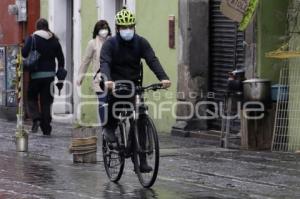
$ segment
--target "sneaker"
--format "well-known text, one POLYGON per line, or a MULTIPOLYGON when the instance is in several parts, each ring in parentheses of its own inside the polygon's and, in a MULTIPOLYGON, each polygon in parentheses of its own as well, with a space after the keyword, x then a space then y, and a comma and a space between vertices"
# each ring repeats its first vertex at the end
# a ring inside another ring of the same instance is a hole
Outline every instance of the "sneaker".
POLYGON ((110 143, 114 142, 117 142, 117 139, 115 135, 114 131, 110 130, 111 129, 104 128, 103 130, 103 134, 105 139, 107 142, 112 142, 110 143))
POLYGON ((37 119, 36 121, 33 121, 32 128, 31 129, 31 133, 37 133, 38 131, 39 125, 40 127, 40 123, 37 119))
POLYGON ((51 131, 47 131, 43 132, 43 135, 46 136, 51 136, 51 131))
POLYGON ((143 173, 149 173, 153 170, 151 166, 150 166, 145 162, 143 163, 141 163, 140 168, 140 172, 143 173))
POLYGON ((52 129, 51 125, 49 125, 46 127, 44 127, 46 126, 41 124, 40 126, 43 133, 43 135, 48 136, 52 135, 51 134, 52 129))
POLYGON ((152 171, 153 170, 151 166, 149 166, 147 162, 146 157, 141 157, 141 156, 145 156, 144 155, 140 155, 140 170, 141 173, 148 173, 152 171))
POLYGON ((51 137, 51 133, 43 133, 43 136, 46 137, 51 137))

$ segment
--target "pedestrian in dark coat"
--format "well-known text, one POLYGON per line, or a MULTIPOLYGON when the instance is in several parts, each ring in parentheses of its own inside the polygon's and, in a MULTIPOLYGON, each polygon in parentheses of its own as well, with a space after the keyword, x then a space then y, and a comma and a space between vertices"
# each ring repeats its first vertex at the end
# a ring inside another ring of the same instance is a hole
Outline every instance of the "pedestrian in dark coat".
POLYGON ((51 123, 52 119, 51 114, 51 107, 53 103, 54 97, 54 90, 53 83, 55 78, 56 72, 56 59, 58 64, 58 71, 64 70, 64 57, 62 49, 58 39, 54 33, 49 30, 48 20, 41 18, 36 23, 36 31, 30 36, 26 39, 24 47, 22 49, 22 57, 27 58, 31 49, 33 38, 34 37, 36 45, 36 49, 41 55, 38 61, 38 66, 36 70, 30 72, 30 78, 28 92, 28 111, 33 121, 32 130, 33 133, 37 132, 39 127, 40 127, 44 135, 50 135, 52 130, 51 123))

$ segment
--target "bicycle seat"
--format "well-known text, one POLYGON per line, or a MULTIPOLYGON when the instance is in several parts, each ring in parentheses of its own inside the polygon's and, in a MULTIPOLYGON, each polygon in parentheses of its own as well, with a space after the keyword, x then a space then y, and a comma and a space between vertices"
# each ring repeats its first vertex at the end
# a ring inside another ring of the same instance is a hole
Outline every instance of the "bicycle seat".
POLYGON ((132 84, 121 83, 117 83, 117 85, 116 83, 113 91, 116 95, 131 95, 131 96, 133 95, 135 91, 135 86, 134 88, 132 84))

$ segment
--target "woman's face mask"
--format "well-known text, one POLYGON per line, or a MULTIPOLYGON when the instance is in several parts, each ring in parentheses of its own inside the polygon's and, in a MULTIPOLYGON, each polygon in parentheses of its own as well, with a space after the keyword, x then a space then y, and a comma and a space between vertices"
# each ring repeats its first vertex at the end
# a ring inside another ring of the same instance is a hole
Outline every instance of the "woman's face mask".
POLYGON ((125 40, 125 41, 129 41, 133 38, 134 34, 134 29, 126 28, 128 29, 122 29, 119 31, 120 33, 121 38, 125 40))
POLYGON ((100 31, 99 29, 98 35, 103 38, 106 38, 107 37, 109 32, 108 29, 101 29, 100 31))

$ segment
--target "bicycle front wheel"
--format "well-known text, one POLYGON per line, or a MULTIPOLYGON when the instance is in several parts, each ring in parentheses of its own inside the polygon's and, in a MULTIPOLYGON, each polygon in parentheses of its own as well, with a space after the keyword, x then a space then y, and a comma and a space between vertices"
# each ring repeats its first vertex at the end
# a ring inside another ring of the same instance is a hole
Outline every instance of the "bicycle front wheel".
POLYGON ((102 149, 104 166, 108 177, 112 182, 118 182, 120 179, 123 173, 125 162, 125 158, 121 148, 120 147, 124 142, 124 138, 123 133, 125 129, 124 125, 120 124, 116 130, 115 132, 116 136, 118 139, 118 143, 114 143, 112 144, 106 141, 103 135, 102 138, 102 149))
POLYGON ((148 188, 152 186, 156 180, 159 168, 159 144, 157 132, 152 120, 147 115, 142 118, 138 119, 135 125, 135 131, 134 129, 136 143, 135 141, 134 159, 134 163, 135 171, 137 175, 139 180, 143 187, 148 188))

